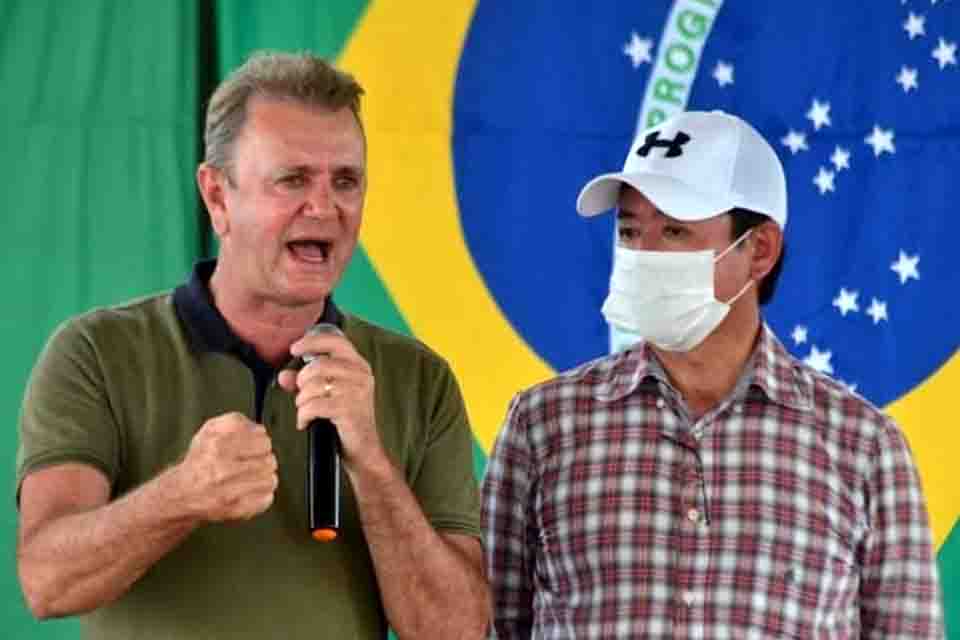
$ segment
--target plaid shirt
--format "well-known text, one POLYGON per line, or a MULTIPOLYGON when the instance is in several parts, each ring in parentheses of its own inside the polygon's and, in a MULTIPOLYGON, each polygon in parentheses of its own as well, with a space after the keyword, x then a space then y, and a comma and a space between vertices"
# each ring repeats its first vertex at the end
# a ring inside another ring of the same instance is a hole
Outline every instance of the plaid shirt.
POLYGON ((694 422, 648 346, 594 361, 517 396, 495 446, 483 486, 483 512, 488 570, 494 594, 495 628, 499 638, 681 638, 717 639, 792 638, 845 639, 853 638, 916 639, 943 638, 941 603, 924 498, 907 443, 894 423, 866 401, 790 356, 765 325, 751 359, 730 397, 694 422))

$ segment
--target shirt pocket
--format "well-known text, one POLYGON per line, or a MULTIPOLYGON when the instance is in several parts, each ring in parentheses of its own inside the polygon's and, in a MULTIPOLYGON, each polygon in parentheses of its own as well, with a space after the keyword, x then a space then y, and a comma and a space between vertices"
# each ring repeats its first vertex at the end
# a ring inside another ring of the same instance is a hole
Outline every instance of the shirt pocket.
POLYGON ((847 558, 814 545, 804 545, 796 540, 780 540, 760 547, 755 557, 753 587, 742 593, 743 597, 751 600, 748 638, 852 638, 855 616, 851 616, 858 587, 858 573, 854 564, 847 558))

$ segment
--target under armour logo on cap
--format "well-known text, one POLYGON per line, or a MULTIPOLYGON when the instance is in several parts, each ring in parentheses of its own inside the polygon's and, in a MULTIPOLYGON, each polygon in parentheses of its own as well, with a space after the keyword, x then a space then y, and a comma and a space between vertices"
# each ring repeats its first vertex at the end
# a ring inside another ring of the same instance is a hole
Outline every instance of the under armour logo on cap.
POLYGON ((625 159, 622 171, 601 174, 593 178, 582 188, 577 200, 577 211, 584 216, 592 216, 617 207, 623 186, 627 185, 642 194, 662 211, 675 218, 685 221, 705 220, 737 206, 768 215, 783 229, 786 221, 786 181, 781 162, 775 150, 753 127, 738 117, 719 111, 687 111, 678 113, 662 123, 636 134, 625 159))
POLYGON ((682 155, 682 146, 692 139, 689 135, 681 131, 677 132, 673 140, 659 140, 659 131, 653 131, 646 136, 644 145, 638 148, 636 154, 645 158, 654 147, 664 147, 668 149, 664 156, 668 158, 678 157, 682 155))

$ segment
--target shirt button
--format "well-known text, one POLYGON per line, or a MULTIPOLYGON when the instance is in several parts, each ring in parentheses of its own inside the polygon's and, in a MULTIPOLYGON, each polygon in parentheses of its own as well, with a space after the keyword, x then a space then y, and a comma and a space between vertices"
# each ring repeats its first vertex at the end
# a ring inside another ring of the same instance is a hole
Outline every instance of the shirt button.
POLYGON ((735 404, 733 408, 734 413, 738 414, 742 414, 743 409, 742 405, 738 404, 735 404))
POLYGON ((687 591, 683 593, 681 598, 682 602, 685 606, 690 607, 694 604, 694 595, 691 591, 687 591))
POLYGON ((700 517, 699 511, 694 508, 690 508, 687 513, 687 517, 691 522, 696 523, 699 521, 700 517))
POLYGON ((665 405, 665 402, 663 398, 658 398, 656 402, 657 407, 662 409, 665 405))

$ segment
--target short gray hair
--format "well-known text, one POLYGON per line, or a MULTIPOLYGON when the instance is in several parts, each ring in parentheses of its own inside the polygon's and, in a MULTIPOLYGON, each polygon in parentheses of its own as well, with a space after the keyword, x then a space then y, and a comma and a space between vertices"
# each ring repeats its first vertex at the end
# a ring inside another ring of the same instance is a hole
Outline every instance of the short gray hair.
POLYGON ((233 146, 245 123, 248 105, 251 97, 258 96, 274 100, 289 100, 309 106, 323 107, 335 111, 349 106, 363 132, 363 127, 360 115, 360 98, 365 92, 352 75, 338 69, 322 58, 306 52, 294 53, 259 51, 252 54, 243 65, 233 71, 217 88, 211 97, 207 109, 204 135, 205 149, 205 162, 226 172, 229 179, 233 146))

